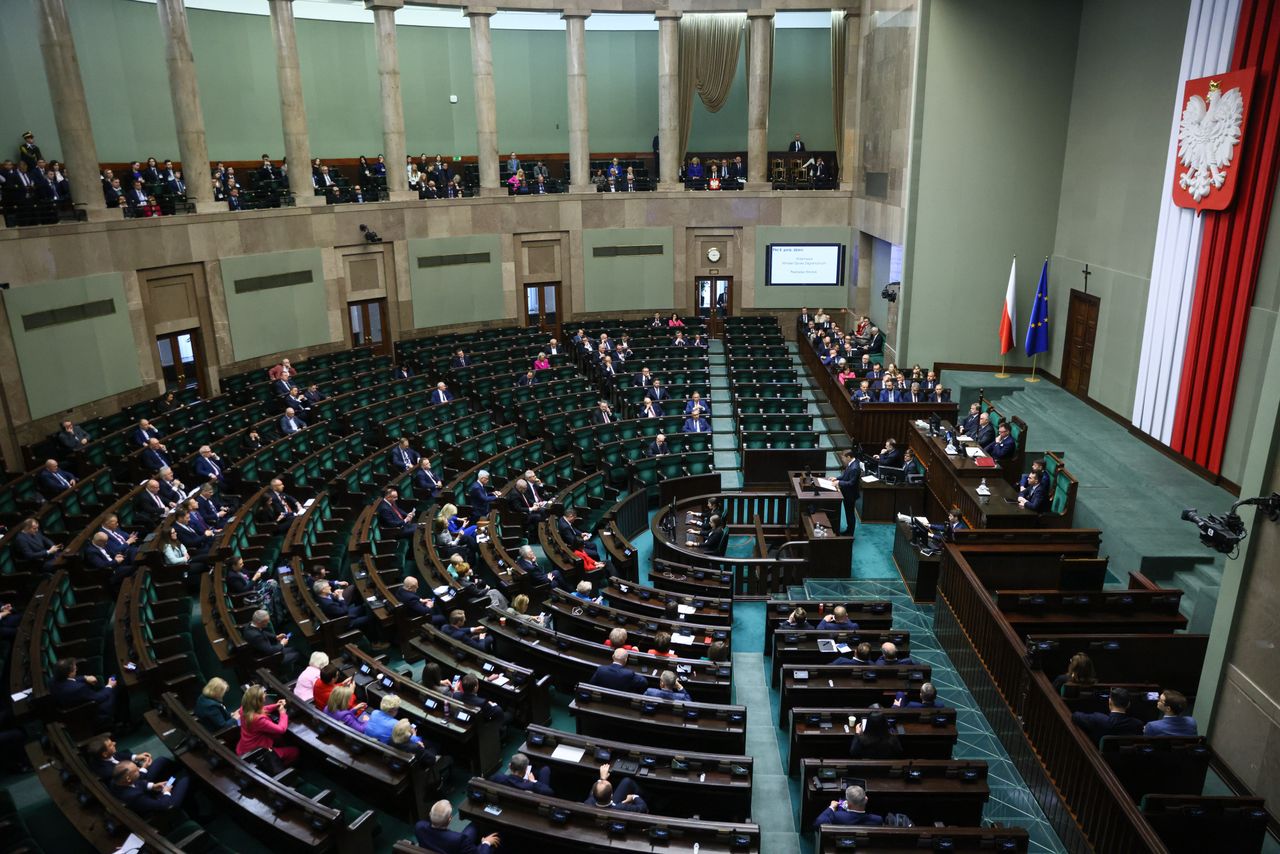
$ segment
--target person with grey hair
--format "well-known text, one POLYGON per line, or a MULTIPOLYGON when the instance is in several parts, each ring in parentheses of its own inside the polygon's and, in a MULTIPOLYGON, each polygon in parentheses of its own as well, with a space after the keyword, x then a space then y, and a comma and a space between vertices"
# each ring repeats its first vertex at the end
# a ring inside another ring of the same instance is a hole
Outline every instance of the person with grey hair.
POLYGON ((481 838, 479 828, 473 823, 459 833, 448 828, 453 816, 453 807, 447 799, 440 799, 430 809, 427 821, 420 821, 415 824, 414 831, 416 841, 423 847, 446 854, 488 854, 500 846, 500 838, 498 833, 493 833, 481 838))
POLYGON ((186 497, 187 491, 185 484, 177 479, 171 467, 165 466, 158 471, 157 478, 159 482, 161 498, 179 505, 186 497))
POLYGON ((864 788, 852 784, 845 791, 844 801, 831 801, 829 807, 816 818, 813 825, 815 829, 825 824, 878 826, 883 824, 884 820, 882 816, 866 813, 868 798, 864 788))
POLYGON ((468 490, 467 495, 469 504, 473 512, 473 518, 479 519, 489 515, 492 505, 497 496, 497 492, 490 486, 490 473, 486 470, 480 470, 475 481, 468 490))
POLYGON ((549 766, 542 766, 535 771, 532 767, 529 758, 526 754, 517 752, 512 757, 506 770, 495 773, 489 780, 524 791, 530 791, 549 797, 555 797, 556 795, 550 784, 551 770, 549 766))
POLYGON ((527 576, 531 584, 538 586, 547 584, 554 588, 563 589, 563 579, 559 571, 555 569, 547 570, 540 565, 532 546, 526 544, 520 547, 519 554, 516 564, 527 576))
POLYGON ((244 638, 249 647, 257 656, 266 657, 279 653, 283 655, 283 666, 285 671, 291 673, 297 670, 301 660, 301 655, 298 650, 289 647, 290 634, 286 633, 279 633, 272 627, 270 613, 262 608, 253 612, 250 624, 243 629, 244 638))
POLYGON ((516 510, 524 513, 527 525, 536 525, 545 519, 548 502, 544 500, 540 500, 535 496, 527 479, 521 477, 516 482, 513 490, 508 498, 508 505, 516 510))

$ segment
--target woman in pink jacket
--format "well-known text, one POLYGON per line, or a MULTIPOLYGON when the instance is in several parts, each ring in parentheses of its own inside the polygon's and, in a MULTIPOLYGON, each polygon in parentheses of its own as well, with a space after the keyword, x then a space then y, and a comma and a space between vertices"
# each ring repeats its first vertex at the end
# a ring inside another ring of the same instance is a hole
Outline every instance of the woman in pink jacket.
POLYGON ((292 765, 299 757, 299 749, 292 747, 278 746, 288 728, 288 719, 286 711, 286 700, 282 699, 269 705, 265 705, 265 689, 259 685, 252 685, 245 690, 241 705, 240 738, 236 748, 237 755, 244 755, 259 748, 271 749, 285 766, 292 765), (269 717, 271 712, 278 712, 278 722, 269 717))

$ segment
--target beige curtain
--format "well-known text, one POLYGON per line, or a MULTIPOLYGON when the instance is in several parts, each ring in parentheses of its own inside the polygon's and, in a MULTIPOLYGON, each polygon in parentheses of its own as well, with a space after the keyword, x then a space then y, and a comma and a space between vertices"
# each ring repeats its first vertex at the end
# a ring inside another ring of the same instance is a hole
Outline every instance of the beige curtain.
MULTIPOLYGON (((848 37, 844 10, 833 10, 831 14, 830 37, 832 92, 832 111, 836 152, 843 152, 844 102, 844 87, 846 56, 846 41, 848 37)), ((839 163, 839 168, 843 169, 845 164, 839 163)))
POLYGON ((737 67, 745 18, 745 13, 719 13, 715 14, 684 14, 678 24, 679 88, 679 150, 682 163, 686 153, 692 120, 693 98, 695 90, 709 112, 718 112, 727 100, 737 67))

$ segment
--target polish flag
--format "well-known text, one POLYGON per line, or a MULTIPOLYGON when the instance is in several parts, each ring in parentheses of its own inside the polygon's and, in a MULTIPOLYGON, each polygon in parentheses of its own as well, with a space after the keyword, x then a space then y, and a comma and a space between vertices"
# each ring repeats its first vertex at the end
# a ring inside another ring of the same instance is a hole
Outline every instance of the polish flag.
POLYGON ((1004 355, 1015 349, 1016 345, 1014 334, 1014 329, 1016 325, 1016 307, 1015 290, 1016 268, 1016 255, 1012 263, 1000 324, 999 334, 1000 338, 1001 354, 1004 355))

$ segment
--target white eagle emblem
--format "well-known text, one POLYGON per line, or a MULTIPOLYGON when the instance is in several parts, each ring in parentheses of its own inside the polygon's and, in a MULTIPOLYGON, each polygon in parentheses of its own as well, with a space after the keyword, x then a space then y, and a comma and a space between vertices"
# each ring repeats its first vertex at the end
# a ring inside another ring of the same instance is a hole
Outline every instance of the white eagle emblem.
POLYGON ((1240 140, 1244 111, 1244 99, 1238 86, 1223 93, 1215 80, 1210 84, 1207 102, 1198 95, 1192 95, 1188 100, 1180 119, 1178 156, 1180 161, 1188 170, 1180 174, 1179 184, 1198 203, 1212 191, 1222 187, 1226 177, 1226 167, 1231 161, 1234 147, 1240 140))

